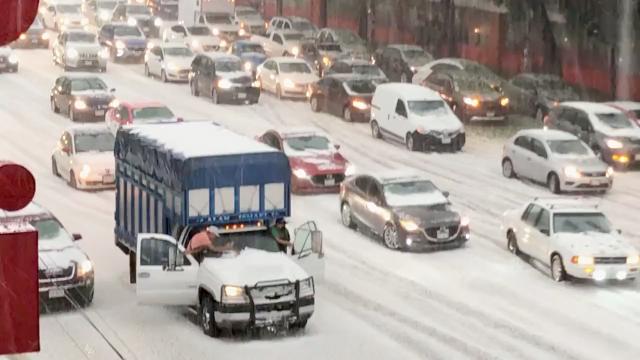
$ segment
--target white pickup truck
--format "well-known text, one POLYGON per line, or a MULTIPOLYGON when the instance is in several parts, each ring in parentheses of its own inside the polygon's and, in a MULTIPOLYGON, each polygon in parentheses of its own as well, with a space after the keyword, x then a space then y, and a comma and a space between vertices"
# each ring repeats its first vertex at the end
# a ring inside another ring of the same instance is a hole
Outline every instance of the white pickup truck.
POLYGON ((252 35, 251 38, 252 41, 260 43, 263 47, 267 56, 269 57, 290 56, 297 56, 300 54, 301 44, 304 39, 304 35, 303 33, 291 30, 280 30, 271 32, 267 37, 256 35, 252 35))
POLYGON ((322 234, 317 228, 315 222, 308 222, 297 228, 294 233, 295 256, 281 253, 265 226, 254 226, 232 227, 221 230, 221 238, 232 243, 235 250, 222 253, 206 253, 200 259, 184 252, 189 240, 199 229, 186 227, 181 233, 179 240, 164 234, 138 234, 136 263, 137 275, 136 289, 139 302, 143 304, 189 306, 197 311, 199 322, 204 333, 213 337, 219 336, 222 330, 238 330, 247 331, 258 328, 302 330, 314 311, 315 283, 321 281, 324 273, 324 262, 322 250, 322 234))

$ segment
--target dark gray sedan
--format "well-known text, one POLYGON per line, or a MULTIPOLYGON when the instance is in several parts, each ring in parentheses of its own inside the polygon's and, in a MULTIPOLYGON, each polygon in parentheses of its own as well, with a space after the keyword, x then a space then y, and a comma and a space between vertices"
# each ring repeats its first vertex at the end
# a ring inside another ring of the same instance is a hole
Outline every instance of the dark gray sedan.
POLYGON ((579 94, 561 78, 555 75, 524 73, 514 77, 503 87, 506 94, 511 100, 511 105, 514 112, 535 117, 541 123, 550 110, 561 102, 581 100, 579 94))

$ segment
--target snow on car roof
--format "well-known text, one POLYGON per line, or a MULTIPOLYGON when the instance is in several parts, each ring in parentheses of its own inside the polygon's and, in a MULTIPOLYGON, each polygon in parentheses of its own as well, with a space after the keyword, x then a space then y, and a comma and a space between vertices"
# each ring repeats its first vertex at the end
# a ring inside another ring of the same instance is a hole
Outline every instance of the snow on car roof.
POLYGON ((83 124, 79 125, 74 125, 67 128, 67 131, 74 134, 85 134, 106 133, 110 133, 110 131, 106 124, 83 124))
POLYGON ((554 212, 576 212, 601 213, 598 202, 579 198, 553 198, 535 198, 533 202, 538 204, 554 212))
POLYGON ((604 103, 591 102, 581 101, 572 101, 570 102, 563 102, 559 105, 563 106, 570 107, 593 113, 621 113, 621 111, 604 103))
POLYGON ((238 134, 211 122, 183 122, 179 123, 145 124, 134 125, 129 128, 130 133, 154 142, 177 154, 181 154, 188 158, 251 153, 260 153, 277 152, 277 150, 254 140, 238 134))
POLYGON ((25 217, 52 217, 51 213, 47 210, 38 204, 32 201, 25 208, 15 211, 7 211, 0 209, 0 223, 10 220, 11 221, 19 220, 25 217))
POLYGON ((376 174, 369 174, 382 184, 396 183, 400 182, 419 181, 430 181, 426 174, 412 169, 401 169, 397 170, 393 170, 383 171, 376 174))
POLYGON ((538 137, 547 140, 572 140, 579 139, 575 136, 567 132, 558 130, 550 129, 526 129, 518 132, 516 136, 520 136, 524 135, 538 137))
POLYGON ((402 98, 407 101, 416 100, 442 100, 441 96, 435 91, 425 87, 419 85, 407 83, 385 83, 377 86, 377 90, 384 91, 391 91, 396 93, 402 98))
POLYGON ((640 108, 640 102, 626 101, 614 101, 612 102, 608 102, 605 104, 618 108, 622 109, 626 111, 635 110, 639 110, 640 108))

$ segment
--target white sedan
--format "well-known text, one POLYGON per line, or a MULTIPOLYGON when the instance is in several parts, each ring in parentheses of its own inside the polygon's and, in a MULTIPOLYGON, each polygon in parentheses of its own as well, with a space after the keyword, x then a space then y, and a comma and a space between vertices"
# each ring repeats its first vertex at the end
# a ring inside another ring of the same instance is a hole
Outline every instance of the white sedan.
POLYGON ((275 57, 267 60, 257 68, 257 78, 260 82, 262 89, 276 94, 278 98, 290 97, 301 98, 305 98, 310 85, 319 80, 307 62, 301 59, 289 57, 275 57))
POLYGON ((176 81, 187 82, 189 73, 194 56, 194 54, 189 48, 182 44, 172 44, 165 43, 151 48, 145 53, 145 76, 158 76, 163 82, 176 81))
POLYGON ((507 247, 510 252, 539 262, 550 269, 550 274, 554 281, 559 282, 573 278, 590 279, 597 281, 633 279, 637 277, 640 263, 640 252, 628 243, 619 231, 614 230, 606 217, 599 209, 597 204, 591 205, 575 199, 537 199, 518 209, 505 212, 503 221, 502 230, 507 239, 507 247))
POLYGON ((529 129, 520 131, 506 143, 503 149, 502 166, 503 175, 508 178, 520 177, 529 179, 537 183, 546 184, 552 193, 583 191, 591 191, 606 192, 611 188, 613 181, 613 169, 596 156, 588 146, 572 134, 557 130, 529 129))
POLYGON ((214 35, 209 27, 202 25, 186 26, 182 24, 177 24, 165 30, 163 34, 163 42, 179 42, 181 41, 194 52, 204 52, 217 51, 221 45, 221 41, 219 37, 214 35))
POLYGON ((65 130, 52 154, 52 173, 66 180, 71 187, 78 189, 106 189, 115 187, 115 167, 114 150, 115 138, 106 125, 76 125, 65 130))

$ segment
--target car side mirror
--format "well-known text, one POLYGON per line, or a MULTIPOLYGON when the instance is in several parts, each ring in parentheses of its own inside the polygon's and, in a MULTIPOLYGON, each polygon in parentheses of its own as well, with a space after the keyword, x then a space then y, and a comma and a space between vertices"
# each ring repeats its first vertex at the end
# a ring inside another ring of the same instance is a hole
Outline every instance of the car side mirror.
POLYGON ((323 235, 321 231, 317 230, 311 232, 311 246, 312 252, 318 254, 322 255, 323 253, 322 245, 323 241, 323 235))
POLYGON ((622 230, 620 229, 618 229, 616 230, 618 234, 622 234, 622 230))
POLYGON ((73 241, 78 241, 82 239, 82 235, 77 233, 75 233, 72 235, 73 241))
POLYGON ((112 88, 108 91, 111 93, 115 93, 116 89, 114 88, 112 88))
POLYGON ((443 191, 442 193, 444 197, 449 198, 450 194, 448 191, 443 191))
POLYGON ((339 150, 341 146, 338 144, 334 144, 334 148, 337 150, 339 150))
POLYGON ((545 235, 548 236, 550 235, 550 230, 548 229, 540 229, 540 232, 545 235))

